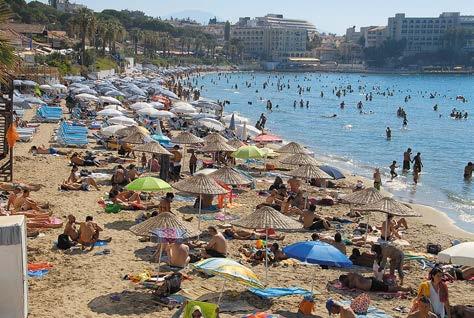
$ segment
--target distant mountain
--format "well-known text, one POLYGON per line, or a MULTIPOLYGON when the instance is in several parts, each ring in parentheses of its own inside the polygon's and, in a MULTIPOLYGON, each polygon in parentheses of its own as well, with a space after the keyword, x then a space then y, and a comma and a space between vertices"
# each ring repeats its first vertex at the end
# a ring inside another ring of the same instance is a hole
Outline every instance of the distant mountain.
POLYGON ((215 14, 208 12, 197 10, 185 10, 166 15, 164 18, 168 19, 172 17, 175 18, 181 19, 185 19, 189 18, 203 24, 208 24, 209 20, 210 19, 215 17, 215 14))

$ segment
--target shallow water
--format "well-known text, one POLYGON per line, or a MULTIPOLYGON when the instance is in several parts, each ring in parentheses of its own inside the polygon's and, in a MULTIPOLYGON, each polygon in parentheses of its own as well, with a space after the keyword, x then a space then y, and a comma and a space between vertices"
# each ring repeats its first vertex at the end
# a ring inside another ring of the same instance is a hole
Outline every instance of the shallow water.
POLYGON ((474 232, 474 184, 463 181, 463 169, 467 162, 474 159, 470 137, 474 135, 474 118, 455 120, 449 116, 452 109, 465 110, 471 115, 474 81, 470 75, 376 75, 307 73, 235 73, 223 75, 213 74, 196 78, 198 86, 203 86, 202 96, 215 99, 231 101, 226 107, 227 112, 236 111, 256 122, 261 113, 265 112, 268 119, 266 127, 286 139, 300 142, 310 147, 316 154, 325 156, 334 165, 371 178, 374 167, 380 167, 384 174, 383 186, 397 197, 413 202, 429 205, 444 211, 463 229, 474 232), (398 168, 399 177, 390 183, 388 167, 394 159, 401 166, 404 152, 410 146, 414 155, 421 151, 424 167, 418 185, 414 186, 411 172, 404 176, 398 168), (333 94, 333 88, 351 85, 353 91, 339 98, 333 94), (402 119, 396 115, 399 105, 407 112, 408 126, 402 129, 402 119), (293 101, 302 99, 310 103, 308 108, 293 107, 293 101), (273 111, 268 113, 265 109, 267 98, 273 102, 273 111), (388 125, 392 130, 392 140, 386 140, 385 129, 388 125), (277 81, 291 86, 281 91, 277 90, 277 81), (310 92, 298 93, 298 85, 311 88, 310 92), (363 111, 367 114, 360 114, 356 106, 359 101, 363 101, 363 111), (373 101, 365 101, 365 93, 372 92, 373 101), (460 94, 467 99, 466 104, 455 99, 460 94), (393 92, 393 96, 381 95, 384 91, 393 92), (345 101, 345 109, 339 109, 339 103, 345 101), (438 113, 432 109, 436 103, 439 107, 438 113), (323 118, 334 114, 338 114, 336 118, 323 118), (266 89, 262 88, 263 82, 269 82, 266 89), (406 104, 404 100, 408 94, 411 98, 406 104), (435 98, 430 98, 430 93, 436 94, 435 98), (245 82, 251 83, 251 87, 246 87, 245 82), (324 97, 319 97, 322 90, 324 97))

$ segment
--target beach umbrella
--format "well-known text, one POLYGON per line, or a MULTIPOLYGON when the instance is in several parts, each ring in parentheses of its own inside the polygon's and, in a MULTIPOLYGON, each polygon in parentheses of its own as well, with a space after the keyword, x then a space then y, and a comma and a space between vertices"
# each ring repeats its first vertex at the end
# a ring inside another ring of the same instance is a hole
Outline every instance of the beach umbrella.
POLYGON ((236 149, 225 142, 221 141, 216 141, 212 142, 206 142, 206 145, 199 149, 203 152, 232 152, 236 151, 236 149))
POLYGON ((297 153, 288 157, 284 158, 280 160, 280 163, 290 165, 296 165, 300 166, 305 165, 309 165, 318 166, 319 162, 308 154, 297 153))
POLYGON ((228 192, 225 188, 221 187, 212 177, 202 174, 198 174, 177 182, 172 185, 176 190, 188 193, 195 194, 199 194, 199 210, 198 229, 200 230, 200 218, 202 207, 202 195, 212 195, 227 194, 228 192))
POLYGON ((257 276, 252 270, 233 260, 228 258, 208 258, 190 265, 195 269, 207 274, 224 278, 224 280, 218 302, 219 305, 224 290, 226 281, 228 280, 233 281, 248 287, 259 288, 264 288, 263 284, 260 281, 257 276))
POLYGON ((158 192, 172 189, 171 186, 165 181, 161 179, 153 177, 142 177, 137 179, 136 179, 130 183, 125 186, 125 189, 130 191, 151 192, 158 192))
POLYGON ((243 146, 239 148, 233 153, 232 152, 232 157, 242 159, 260 159, 265 157, 265 153, 255 146, 251 145, 253 146, 243 146))
POLYGON ((97 91, 88 87, 82 87, 84 88, 79 88, 72 90, 72 93, 77 95, 78 94, 87 94, 95 96, 98 95, 97 91))
POLYGON ((154 141, 160 142, 158 143, 162 144, 166 144, 165 145, 170 143, 171 141, 171 139, 166 136, 162 134, 155 134, 151 135, 151 137, 154 141))
POLYGON ((204 98, 200 98, 199 100, 191 102, 191 105, 195 106, 193 107, 204 108, 214 110, 222 110, 223 108, 223 106, 219 105, 216 101, 204 98))
POLYGON ((160 273, 160 268, 163 248, 164 244, 167 244, 186 241, 184 237, 186 233, 183 229, 167 228, 156 228, 150 231, 150 241, 156 243, 160 244, 159 256, 158 261, 158 267, 157 272, 160 273))
POLYGON ((325 172, 330 175, 336 180, 342 179, 345 178, 344 174, 338 169, 334 167, 325 165, 322 165, 318 167, 325 172))
POLYGON ((197 121, 197 123, 198 125, 206 127, 206 128, 220 132, 224 130, 225 130, 225 126, 219 121, 215 119, 211 118, 202 118, 197 121))
POLYGON ((325 266, 345 268, 351 267, 352 263, 347 256, 335 247, 327 243, 319 241, 306 241, 302 242, 298 242, 290 245, 283 248, 283 251, 288 257, 296 259, 303 262, 325 266))
POLYGON ((35 104, 40 104, 38 105, 45 104, 45 103, 42 99, 32 96, 25 96, 23 100, 28 103, 35 104))
POLYGON ((100 95, 99 100, 102 104, 105 103, 116 105, 122 105, 122 103, 120 101, 113 97, 109 96, 101 96, 100 95))
POLYGON ((126 126, 134 126, 138 125, 136 121, 130 118, 123 116, 116 116, 118 117, 114 117, 108 120, 108 123, 113 124, 118 124, 126 126))
POLYGON ((211 173, 210 176, 219 181, 225 184, 230 185, 245 185, 251 183, 252 181, 241 173, 230 167, 225 166, 211 173))
POLYGON ((85 93, 80 93, 82 94, 75 95, 75 99, 83 101, 91 101, 98 102, 99 100, 99 98, 93 95, 85 93))
POLYGON ((34 87, 38 85, 38 83, 34 81, 30 80, 23 80, 22 83, 23 86, 27 86, 34 87))
POLYGON ((151 105, 145 102, 137 102, 133 104, 128 107, 132 109, 136 111, 137 111, 144 108, 154 108, 151 105))
POLYGON ((173 143, 180 144, 195 144, 204 143, 204 140, 196 136, 189 132, 181 132, 180 134, 172 139, 173 143))
POLYGON ((52 87, 53 89, 60 90, 65 90, 68 88, 65 85, 57 83, 58 84, 53 84, 52 87))
MULTIPOLYGON (((232 115, 229 125, 229 130, 235 131, 236 130, 235 121, 235 114, 232 114, 232 115)), ((244 125, 246 124, 245 122, 244 125)))
POLYGON ((118 131, 117 132, 118 135, 123 137, 132 135, 136 133, 139 133, 145 135, 150 135, 150 133, 145 127, 141 126, 127 126, 129 127, 123 126, 124 128, 118 131))
POLYGON ((205 168, 200 170, 199 170, 194 173, 196 174, 200 174, 209 175, 215 172, 216 170, 217 172, 217 169, 211 168, 205 168))
POLYGON ((313 179, 311 178, 320 179, 332 179, 332 177, 320 169, 316 166, 312 165, 305 165, 298 167, 298 168, 288 172, 286 174, 290 176, 303 178, 306 179, 313 179))
POLYGON ((119 97, 117 96, 125 97, 125 94, 117 90, 113 89, 111 90, 110 90, 104 93, 105 96, 119 97))
POLYGON ((223 117, 223 121, 227 123, 230 123, 233 117, 234 119, 235 124, 242 124, 246 123, 247 124, 249 123, 249 119, 240 115, 236 113, 232 113, 223 117))
POLYGON ((237 139, 232 139, 227 142, 230 146, 231 146, 237 149, 241 147, 246 145, 245 143, 237 139))
POLYGON ((173 118, 177 116, 173 113, 165 110, 157 110, 156 114, 155 112, 155 117, 162 118, 173 118))
POLYGON ((156 109, 161 110, 165 108, 165 105, 162 103, 158 101, 154 101, 149 103, 152 107, 156 109))
POLYGON ((451 247, 442 251, 438 255, 438 261, 442 263, 449 263, 457 265, 468 266, 474 267, 474 242, 464 242, 451 247))
POLYGON ((264 133, 253 138, 254 142, 261 143, 267 143, 278 142, 282 142, 282 138, 279 137, 275 135, 264 133))
POLYGON ((53 90, 52 86, 51 86, 47 84, 42 84, 44 85, 41 85, 38 87, 42 90, 47 91, 53 90))
POLYGON ((309 151, 299 144, 295 142, 291 142, 283 146, 276 150, 276 152, 280 153, 297 154, 307 154, 310 152, 309 151))
POLYGON ((247 140, 249 136, 250 137, 254 137, 259 135, 263 132, 262 131, 251 125, 245 124, 237 124, 235 134, 242 140, 247 140))
POLYGON ((184 102, 178 102, 171 108, 171 112, 176 113, 182 114, 186 114, 197 113, 197 109, 188 103, 184 102))
POLYGON ((16 79, 17 80, 13 80, 13 86, 21 86, 23 82, 24 81, 20 80, 16 79))
POLYGON ((343 201, 348 203, 350 204, 361 205, 365 205, 377 202, 383 199, 383 195, 376 189, 372 187, 361 190, 357 191, 356 191, 342 198, 343 201))
POLYGON ((121 142, 125 143, 134 144, 143 144, 151 141, 152 140, 150 136, 142 133, 137 133, 139 132, 132 134, 121 139, 121 142))
POLYGON ((172 154, 163 147, 161 146, 159 142, 154 141, 139 145, 135 147, 134 146, 134 151, 141 152, 143 152, 155 154, 172 156, 172 154))
POLYGON ((97 112, 97 115, 100 116, 111 117, 115 117, 123 115, 121 111, 113 109, 104 109, 102 110, 97 112))
POLYGON ((219 142, 227 142, 228 140, 220 134, 213 132, 215 133, 211 133, 204 137, 203 139, 206 143, 219 142))
POLYGON ((383 197, 383 198, 375 202, 368 204, 355 208, 355 210, 364 211, 375 212, 379 212, 393 215, 403 217, 418 217, 422 215, 411 208, 404 204, 399 202, 392 198, 387 197, 383 197))
MULTIPOLYGON (((266 236, 265 245, 265 250, 267 249, 268 235, 268 229, 285 230, 294 230, 302 228, 302 224, 272 208, 273 207, 265 206, 238 220, 233 222, 233 226, 234 225, 245 228, 252 229, 265 229, 266 236)), ((267 282, 268 268, 268 260, 267 253, 265 253, 265 266, 266 270, 265 279, 267 282)))
POLYGON ((127 110, 123 107, 119 105, 115 105, 115 104, 113 105, 108 105, 103 108, 106 109, 112 109, 117 110, 123 113, 124 112, 127 110))
POLYGON ((156 115, 160 114, 160 111, 150 107, 146 107, 138 110, 137 113, 138 114, 142 116, 157 117, 159 117, 156 115))
POLYGON ((199 233, 188 222, 184 222, 177 216, 169 212, 160 212, 156 217, 151 217, 145 221, 130 227, 131 232, 138 236, 150 236, 151 232, 156 229, 172 229, 181 230, 183 233, 183 238, 188 238, 197 237, 199 233))
POLYGON ((118 135, 118 132, 122 129, 126 127, 122 125, 112 125, 101 129, 100 132, 103 136, 108 137, 115 136, 113 135, 118 135))

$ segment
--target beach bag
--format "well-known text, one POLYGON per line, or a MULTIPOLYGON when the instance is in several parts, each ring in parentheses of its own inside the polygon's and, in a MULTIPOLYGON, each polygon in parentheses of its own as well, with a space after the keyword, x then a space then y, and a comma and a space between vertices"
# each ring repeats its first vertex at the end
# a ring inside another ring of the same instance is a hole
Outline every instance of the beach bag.
POLYGON ((60 234, 58 237, 57 246, 57 248, 63 250, 67 250, 73 246, 71 241, 70 240, 68 235, 64 234, 60 234))
POLYGON ((441 245, 440 244, 428 243, 427 246, 427 253, 433 254, 436 255, 440 252, 442 251, 441 245))
POLYGON ((109 214, 111 213, 115 214, 121 211, 122 209, 123 208, 119 205, 117 204, 107 204, 105 207, 104 211, 109 214))
POLYGON ((360 315, 364 315, 367 313, 370 303, 370 297, 367 293, 363 293, 352 300, 350 307, 355 313, 360 315))

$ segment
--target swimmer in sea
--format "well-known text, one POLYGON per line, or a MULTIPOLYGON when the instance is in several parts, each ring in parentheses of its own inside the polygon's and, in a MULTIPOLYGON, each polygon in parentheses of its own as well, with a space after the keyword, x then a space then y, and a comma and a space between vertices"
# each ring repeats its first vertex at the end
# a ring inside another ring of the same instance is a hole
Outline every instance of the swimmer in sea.
POLYGON ((387 127, 386 130, 386 137, 389 141, 391 138, 391 131, 390 127, 387 127))

